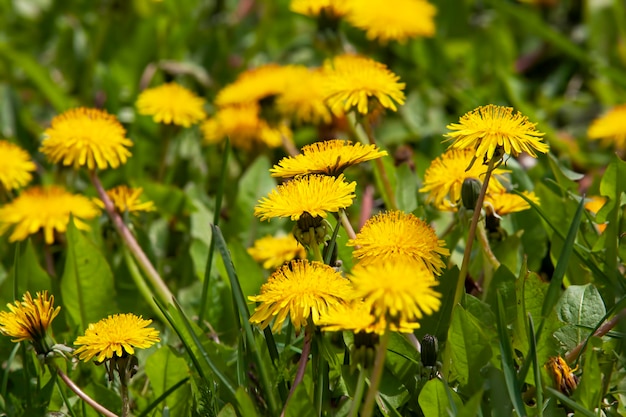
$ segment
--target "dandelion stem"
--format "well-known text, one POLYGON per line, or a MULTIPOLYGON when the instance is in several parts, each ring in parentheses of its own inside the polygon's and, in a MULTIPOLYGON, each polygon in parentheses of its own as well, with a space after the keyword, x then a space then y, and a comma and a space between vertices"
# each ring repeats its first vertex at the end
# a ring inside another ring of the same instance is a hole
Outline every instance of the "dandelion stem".
POLYGON ((106 417, 118 417, 116 414, 110 411, 94 400, 90 397, 84 392, 60 369, 55 367, 56 372, 60 376, 63 381, 76 395, 84 401, 95 410, 106 417))
MULTIPOLYGON (((626 317, 626 309, 623 309, 617 314, 612 318, 599 327, 597 331, 594 332, 594 336, 601 337, 605 335, 612 329, 616 326, 620 319, 626 317)), ((570 363, 578 359, 578 357, 588 341, 585 339, 565 355, 566 362, 570 363)))
POLYGON ((169 304, 173 296, 164 282, 150 261, 121 217, 115 210, 113 203, 105 191, 95 171, 91 171, 90 176, 100 198, 103 202, 107 213, 111 219, 114 226, 125 244, 136 259, 149 280, 155 289, 161 301, 165 304, 169 304))
POLYGON ((487 236, 485 228, 483 224, 479 223, 477 227, 477 232, 476 237, 481 246, 486 257, 492 267, 492 270, 485 274, 485 277, 482 284, 483 291, 482 298, 484 300, 486 299, 489 289, 490 283, 493 277, 493 272, 499 268, 501 264, 496 257, 491 249, 487 236))
POLYGON ((282 417, 284 417, 288 403, 300 383, 302 382, 308 361, 309 353, 310 355, 312 340, 314 331, 312 323, 305 327, 305 332, 301 356, 299 360, 296 374, 295 378, 288 395, 287 399, 280 415, 282 417))
MULTIPOLYGON (((319 262, 324 263, 324 259, 319 245, 315 240, 310 246, 314 259, 319 262)), ((314 236, 315 232, 313 228, 311 228, 309 233, 314 236)))
POLYGON ((390 331, 386 330, 379 342, 371 376, 369 389, 363 406, 361 416, 364 417, 370 417, 372 416, 376 398, 378 394, 378 388, 382 377, 387 349, 391 335, 390 331))
MULTIPOLYGON (((384 165, 382 158, 378 158, 374 160, 376 170, 377 170, 383 185, 383 191, 385 195, 385 200, 388 205, 390 210, 397 210, 397 204, 391 183, 387 172, 384 165)), ((376 145, 376 141, 370 124, 364 117, 361 122, 370 144, 376 145)))
POLYGON ((367 371, 364 367, 359 367, 359 375, 355 392, 349 415, 348 417, 357 417, 358 413, 365 390, 367 371))
POLYGON ((338 213, 342 225, 348 235, 349 239, 355 239, 356 235, 354 230, 350 222, 344 209, 340 209, 338 213))

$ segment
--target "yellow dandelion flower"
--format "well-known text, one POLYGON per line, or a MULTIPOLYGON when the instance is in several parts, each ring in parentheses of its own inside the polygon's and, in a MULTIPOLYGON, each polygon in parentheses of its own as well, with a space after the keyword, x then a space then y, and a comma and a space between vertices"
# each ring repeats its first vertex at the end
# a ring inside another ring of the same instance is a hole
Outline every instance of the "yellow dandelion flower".
POLYGON ((376 215, 368 220, 354 239, 349 240, 347 245, 356 247, 352 254, 363 265, 382 262, 403 262, 416 261, 435 274, 440 275, 445 264, 441 258, 450 254, 443 240, 439 240, 433 228, 424 221, 409 213, 404 213, 400 211, 390 211, 376 215))
POLYGON ((249 104, 281 94, 292 81, 301 74, 299 69, 304 67, 293 65, 283 66, 271 63, 242 72, 234 82, 224 87, 218 94, 215 100, 215 104, 220 107, 249 104))
MULTIPOLYGON (((140 198, 143 192, 143 188, 131 188, 125 185, 121 185, 107 191, 107 194, 112 201, 116 209, 121 213, 129 212, 130 213, 135 213, 143 211, 146 212, 153 211, 156 209, 152 201, 142 202, 140 198)), ((104 208, 104 203, 99 199, 95 199, 94 201, 99 207, 104 208)))
POLYGON ((323 141, 304 146, 301 154, 291 157, 285 157, 277 164, 270 171, 274 177, 291 178, 302 175, 315 174, 322 174, 336 176, 343 172, 348 167, 363 162, 379 158, 387 155, 387 151, 382 151, 375 145, 363 145, 360 143, 353 143, 349 141, 335 139, 333 140, 323 141))
POLYGON ((540 140, 544 134, 536 130, 536 123, 532 123, 519 112, 513 115, 513 108, 493 105, 492 104, 477 108, 461 117, 459 123, 452 123, 446 127, 454 132, 445 134, 454 142, 449 147, 457 149, 463 149, 468 148, 474 150, 474 155, 480 159, 490 160, 498 148, 508 155, 518 156, 523 151, 536 158, 535 150, 542 153, 548 153, 549 146, 540 140))
POLYGON ((81 220, 88 220, 100 215, 97 207, 91 200, 84 196, 72 194, 57 185, 48 187, 32 187, 23 191, 19 197, 0 208, 0 234, 5 233, 9 228, 14 227, 13 231, 9 238, 9 242, 21 241, 42 229, 47 244, 52 244, 54 240, 54 232, 65 233, 72 213, 76 227, 85 231, 90 227, 81 220))
POLYGON ((40 150, 52 162, 75 167, 86 166, 91 170, 96 168, 103 169, 110 167, 115 168, 126 162, 131 153, 127 148, 133 145, 131 141, 125 137, 126 132, 116 117, 102 110, 86 108, 75 108, 55 117, 51 120, 51 127, 47 129, 40 150))
POLYGON ((315 17, 320 16, 322 13, 330 17, 334 17, 338 18, 346 14, 348 10, 348 3, 344 0, 291 0, 290 7, 291 11, 308 16, 315 17))
MULTIPOLYGON (((589 201, 584 204, 584 208, 594 214, 597 214, 600 210, 605 204, 607 200, 607 197, 597 196, 591 196, 589 201)), ((606 229, 608 223, 604 223, 595 225, 598 231, 601 233, 606 229)))
POLYGON ((373 315, 370 308, 365 303, 360 300, 354 300, 348 304, 341 304, 329 309, 328 313, 319 320, 318 325, 325 331, 351 331, 355 333, 363 332, 368 333, 384 334, 386 330, 403 333, 411 333, 416 329, 420 327, 419 323, 402 320, 397 323, 388 321, 385 317, 378 318, 373 315))
POLYGON ((345 182, 343 174, 336 177, 313 175, 296 178, 278 186, 266 197, 260 200, 255 208, 255 215, 263 220, 268 220, 274 217, 289 217, 293 220, 298 220, 305 212, 314 218, 318 217, 327 218, 327 212, 336 212, 351 205, 355 197, 356 182, 349 183, 345 182))
POLYGON ((203 120, 206 116, 204 109, 205 100, 190 90, 176 83, 172 82, 158 86, 159 87, 149 88, 140 93, 136 103, 139 113, 143 115, 153 116, 154 122, 188 127, 203 120))
POLYGON ((73 344, 78 346, 74 353, 82 360, 87 362, 95 357, 98 363, 115 357, 120 358, 125 354, 133 355, 136 348, 145 349, 160 341, 158 330, 146 326, 151 324, 153 320, 147 320, 130 313, 110 315, 94 324, 89 324, 83 336, 79 336, 73 344))
POLYGON ((614 145, 616 149, 626 149, 626 127, 624 123, 626 119, 626 104, 615 107, 602 116, 594 120, 587 130, 588 137, 593 140, 601 140, 604 145, 614 145))
POLYGON ((396 103, 400 105, 404 104, 405 98, 403 91, 405 84, 399 82, 399 77, 387 69, 385 65, 365 57, 347 54, 335 57, 332 61, 327 61, 325 65, 326 77, 326 99, 328 104, 333 111, 343 109, 346 113, 355 108, 360 114, 366 114, 370 111, 369 100, 375 98, 382 107, 397 111, 396 103))
MULTIPOLYGON (((530 208, 530 206, 528 202, 518 195, 506 192, 500 192, 502 193, 490 194, 486 194, 484 202, 484 206, 489 206, 497 215, 502 216, 512 213, 526 210, 530 208)), ((535 203, 540 204, 539 198, 532 192, 524 191, 522 194, 535 203)))
MULTIPOLYGON (((486 173, 487 167, 478 162, 474 163, 469 170, 467 169, 473 160, 474 154, 473 150, 469 149, 448 149, 444 154, 432 161, 429 167, 426 171, 423 186, 419 191, 423 193, 429 193, 426 200, 429 203, 442 210, 455 210, 460 203, 461 197, 461 191, 463 183, 466 179, 475 179, 482 182, 486 173)), ((491 176, 488 186, 488 193, 497 194, 505 191, 505 187, 500 182, 497 177, 491 176)), ((494 175, 502 175, 508 171, 499 168, 494 171, 494 175)))
POLYGON ((12 342, 20 342, 26 340, 32 342, 37 353, 47 353, 47 349, 46 338, 47 332, 53 320, 59 313, 61 307, 54 307, 54 296, 49 296, 47 291, 37 292, 34 300, 28 291, 23 296, 22 301, 16 301, 12 304, 7 304, 9 311, 4 311, 0 312, 0 334, 14 338, 12 342))
POLYGON ((305 248, 294 238, 293 234, 281 236, 276 237, 269 235, 255 241, 253 246, 247 250, 251 257, 256 261, 262 263, 263 268, 268 269, 275 269, 292 260, 297 259, 305 259, 307 255, 305 248))
POLYGON ((259 105, 255 103, 245 104, 247 105, 225 107, 219 110, 214 117, 207 119, 201 126, 201 130, 206 144, 213 144, 221 142, 224 138, 228 137, 234 147, 250 151, 257 146, 261 145, 273 148, 281 146, 283 142, 283 138, 290 140, 292 136, 290 129, 286 125, 282 124, 275 127, 270 127, 266 121, 259 117, 259 105))
POLYGON ((400 262, 389 262, 375 263, 368 265, 356 264, 352 270, 349 277, 354 287, 354 298, 361 298, 374 316, 380 319, 384 318, 392 323, 415 322, 422 318, 424 314, 429 315, 439 309, 441 295, 433 288, 438 284, 432 273, 420 263, 398 261, 400 262))
POLYGON ((325 314, 329 308, 335 305, 345 303, 351 296, 353 290, 351 284, 330 266, 317 262, 310 262, 306 260, 292 262, 275 271, 261 288, 260 294, 256 296, 248 296, 249 300, 261 303, 250 318, 250 322, 265 328, 274 318, 273 330, 279 332, 288 315, 297 331, 303 326, 307 325, 309 317, 315 325, 325 314))
POLYGON ((5 140, 0 140, 0 155, 2 155, 2 162, 0 165, 0 186, 6 190, 10 190, 17 189, 29 183, 32 178, 31 172, 35 171, 36 167, 29 154, 19 146, 5 140))
POLYGON ((383 43, 393 40, 402 41, 418 37, 432 37, 435 33, 435 26, 434 17, 437 10, 433 5, 424 0, 391 0, 382 2, 378 0, 354 0, 347 2, 351 5, 345 19, 353 26, 366 31, 366 35, 369 40, 378 40, 383 43))

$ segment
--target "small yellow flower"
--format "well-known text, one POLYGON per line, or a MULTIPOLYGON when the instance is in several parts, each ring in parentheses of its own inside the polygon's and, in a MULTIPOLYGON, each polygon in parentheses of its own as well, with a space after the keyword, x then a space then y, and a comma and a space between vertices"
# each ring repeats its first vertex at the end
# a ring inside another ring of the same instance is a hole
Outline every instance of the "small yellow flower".
POLYGON ((419 323, 402 320, 397 323, 388 321, 385 317, 378 318, 371 313, 371 309, 365 303, 360 300, 354 300, 349 304, 342 304, 335 306, 325 315, 319 320, 318 325, 321 326, 323 331, 351 331, 355 333, 363 332, 368 333, 384 334, 386 330, 403 333, 411 333, 416 329, 420 327, 419 323))
POLYGON ((273 330, 279 332, 288 315, 295 329, 299 331, 302 326, 306 326, 310 317, 315 325, 326 314, 330 307, 347 302, 350 298, 353 290, 350 282, 329 266, 321 263, 303 260, 301 261, 292 261, 289 265, 285 265, 273 273, 268 280, 261 288, 260 295, 247 297, 252 301, 261 303, 250 318, 250 322, 265 328, 274 318, 273 330))
POLYGON ((20 147, 10 142, 4 140, 0 140, 0 155, 2 155, 2 163, 0 163, 0 186, 6 190, 10 190, 17 189, 29 183, 32 178, 31 172, 35 171, 36 167, 29 154, 20 147))
POLYGON ((346 16, 346 20, 353 26, 366 31, 367 38, 385 43, 391 40, 403 41, 420 36, 431 37, 435 34, 435 26, 434 17, 436 13, 436 7, 424 0, 391 0, 387 1, 373 0, 352 0, 347 2, 351 6, 346 16))
POLYGON ((4 233, 14 225, 14 229, 8 240, 12 242, 25 240, 28 236, 37 232, 42 229, 47 244, 52 244, 54 240, 54 232, 65 233, 72 213, 76 227, 86 231, 89 227, 82 220, 92 219, 100 214, 96 205, 86 197, 69 193, 59 186, 41 187, 36 186, 23 191, 21 195, 10 203, 0 207, 0 234, 4 233))
POLYGON ((550 357, 548 361, 545 365, 545 367, 551 375, 558 390, 567 396, 571 395, 578 385, 578 377, 573 372, 578 368, 571 369, 565 360, 559 356, 557 357, 550 357))
POLYGON ((206 116, 204 109, 205 100, 198 96, 190 90, 176 83, 172 82, 156 87, 147 89, 140 93, 136 103, 139 113, 143 115, 153 116, 154 122, 188 127, 203 120, 206 116))
MULTIPOLYGON (((502 216, 512 213, 526 210, 530 208, 528 202, 518 195, 506 192, 501 192, 503 193, 489 194, 485 196, 484 206, 489 206, 497 215, 502 216)), ((539 198, 532 192, 524 191, 522 194, 538 205, 540 203, 539 198)))
POLYGON ((602 116, 594 120, 590 126, 587 133, 589 138, 593 140, 601 140, 604 145, 614 145, 616 149, 622 150, 626 149, 626 127, 624 123, 626 119, 626 103, 615 107, 602 116))
MULTIPOLYGON (((589 201, 584 204, 584 208, 594 214, 594 215, 598 213, 602 207, 606 204, 608 198, 600 196, 591 196, 589 201)), ((606 228, 608 223, 604 223, 600 224, 596 224, 596 228, 601 234, 606 228)))
POLYGON ((422 318, 424 314, 429 315, 439 309, 441 295, 434 288, 438 284, 432 273, 420 263, 396 261, 392 262, 375 263, 368 265, 356 264, 352 270, 349 277, 354 287, 354 298, 362 298, 367 307, 377 319, 384 319, 392 323, 415 322, 422 318))
POLYGON ((356 186, 355 182, 349 183, 345 182, 343 174, 336 177, 313 175, 296 178, 278 186, 266 197, 260 200, 255 208, 255 215, 263 220, 268 220, 274 217, 288 217, 292 220, 298 220, 306 212, 314 218, 318 217, 327 218, 327 212, 336 212, 351 205, 355 197, 354 193, 356 186))
MULTIPOLYGON (((468 169, 474 157, 474 151, 470 149, 459 150, 455 149, 449 149, 444 154, 432 161, 426 171, 423 186, 419 191, 428 194, 426 201, 441 210, 455 210, 460 203, 463 182, 467 179, 483 180, 487 169, 482 163, 476 162, 468 169)), ((488 187, 488 193, 495 194, 505 192, 505 188, 497 177, 491 176, 488 187)), ((508 171, 499 168, 494 171, 493 175, 502 175, 508 171)))
POLYGON ((369 219, 355 238, 348 241, 347 245, 357 247, 353 252, 353 256, 360 260, 359 264, 364 265, 383 262, 403 262, 416 261, 431 272, 440 275, 445 265, 441 257, 450 255, 449 250, 445 248, 445 241, 439 240, 432 227, 422 220, 411 214, 404 213, 400 211, 390 211, 381 213, 369 219))
POLYGON ((291 178, 303 175, 314 174, 322 174, 336 176, 340 174, 348 167, 363 162, 379 158, 387 155, 387 151, 382 151, 375 145, 364 145, 343 140, 335 139, 333 140, 323 141, 304 146, 301 154, 291 157, 284 158, 270 170, 273 177, 291 178))
MULTIPOLYGON (((131 188, 125 185, 121 185, 107 191, 107 194, 112 201, 116 209, 121 213, 129 212, 130 213, 135 213, 143 211, 146 212, 153 211, 156 209, 152 201, 142 202, 140 200, 141 195, 143 192, 143 188, 131 188)), ((95 199, 94 201, 99 207, 104 208, 104 203, 99 199, 95 199)))
POLYGON ((290 10, 296 13, 302 14, 307 16, 316 17, 324 13, 326 16, 338 18, 344 15, 348 9, 346 0, 291 0, 290 6, 290 10))
POLYGON ((533 157, 537 157, 536 151, 543 153, 548 153, 549 146, 540 140, 544 134, 536 130, 536 123, 529 122, 527 117, 518 112, 513 115, 513 108, 498 106, 491 104, 477 108, 461 117, 459 123, 452 123, 446 127, 453 131, 445 135, 454 141, 449 147, 457 149, 471 149, 479 160, 490 160, 497 150, 513 156, 517 156, 524 151, 533 157))
POLYGON ((256 261, 262 263, 263 268, 268 269, 275 269, 292 260, 297 259, 305 259, 307 255, 305 248, 299 244, 292 234, 276 237, 269 235, 255 241, 253 246, 247 250, 251 257, 256 261))
POLYGON ((77 338, 74 344, 79 346, 74 352, 81 360, 88 361, 95 357, 98 363, 115 357, 120 358, 127 354, 132 356, 137 348, 147 348, 160 341, 158 330, 146 326, 151 324, 153 320, 146 320, 131 313, 111 315, 94 324, 90 324, 84 335, 77 338))
POLYGON ((47 129, 40 150, 52 163, 61 163, 65 166, 72 166, 76 168, 86 165, 91 171, 96 168, 103 169, 110 167, 115 168, 126 162, 131 153, 127 148, 133 145, 131 141, 125 137, 126 132, 116 117, 102 110, 85 108, 81 107, 67 111, 53 118, 51 122, 51 127, 47 129))
POLYGON ((49 296, 47 291, 37 292, 34 300, 28 291, 23 296, 22 301, 15 301, 14 304, 6 304, 10 311, 4 311, 0 312, 0 333, 6 336, 13 337, 13 342, 20 342, 26 340, 32 342, 37 353, 42 354, 47 353, 46 335, 51 323, 60 311, 60 307, 54 308, 54 296, 49 296))
POLYGON ((385 65, 365 57, 351 54, 346 54, 335 57, 332 61, 325 62, 326 80, 326 100, 332 111, 342 110, 348 112, 353 109, 362 114, 370 113, 370 99, 376 100, 382 107, 396 111, 396 104, 404 105, 405 97, 403 91, 405 84, 399 82, 399 77, 387 69, 385 65))

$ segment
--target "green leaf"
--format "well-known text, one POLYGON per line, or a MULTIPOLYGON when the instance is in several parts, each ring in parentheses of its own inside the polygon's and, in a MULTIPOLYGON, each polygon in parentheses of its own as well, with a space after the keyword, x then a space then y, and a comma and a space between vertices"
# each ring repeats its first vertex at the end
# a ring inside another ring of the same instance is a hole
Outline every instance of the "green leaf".
POLYGON ((455 266, 447 271, 439 278, 439 284, 436 288, 436 291, 442 294, 441 305, 440 309, 433 314, 422 318, 420 322, 421 326, 416 331, 417 337, 421 339, 424 335, 429 334, 436 336, 440 344, 446 343, 448 336, 448 331, 450 327, 454 303, 454 297, 456 288, 456 284, 459 278, 459 268, 455 266))
MULTIPOLYGON (((167 392, 171 387, 188 376, 189 372, 185 359, 174 354, 171 347, 167 346, 163 346, 151 354, 146 361, 145 367, 145 371, 150 381, 151 387, 155 396, 160 396, 167 392)), ((191 392, 189 384, 183 388, 177 389, 159 403, 159 408, 165 406, 169 407, 172 416, 186 416, 190 414, 191 392)))
POLYGON ((60 287, 64 309, 73 323, 82 329, 86 329, 90 323, 94 323, 115 312, 115 291, 112 271, 109 266, 106 259, 97 247, 83 235, 75 226, 72 219, 68 225, 66 236, 68 244, 68 251, 60 287))
POLYGON ((602 321, 606 313, 606 311, 602 297, 594 285, 589 284, 582 286, 572 285, 565 290, 556 307, 558 318, 567 325, 562 327, 553 334, 563 345, 569 351, 584 340, 587 336, 589 332, 586 328, 592 328, 602 321))
POLYGON ((0 305, 5 305, 8 303, 21 298, 26 291, 30 291, 33 297, 37 291, 50 290, 51 286, 51 281, 49 276, 39 263, 35 250, 29 238, 25 243, 19 245, 21 250, 10 275, 10 279, 5 280, 0 287, 0 305), (17 287, 14 292, 14 283, 17 283, 17 287), (13 298, 15 294, 18 298, 13 298))
POLYGON ((432 379, 426 383, 420 393, 418 401, 423 413, 425 417, 450 417, 452 408, 458 408, 463 405, 461 400, 455 392, 446 387, 443 381, 439 379, 432 379))
POLYGON ((503 300, 505 308, 505 320, 507 324, 512 323, 515 319, 517 314, 516 293, 516 286, 517 278, 505 265, 501 265, 495 273, 487 294, 486 301, 495 311, 497 307, 497 300, 498 294, 503 300))
MULTIPOLYGON (((575 400, 582 406, 590 410, 594 410, 600 408, 603 395, 602 371, 598 359, 598 351, 591 346, 586 350, 584 365, 582 368, 582 375, 578 385, 571 398, 575 400)), ((597 345, 601 344, 600 338, 595 338, 597 345)))
POLYGON ((485 392, 481 389, 481 390, 474 394, 465 404, 460 407, 456 417, 475 417, 480 415, 479 412, 480 406, 485 392))
POLYGON ((591 411, 590 411, 572 399, 568 397, 560 392, 550 387, 546 387, 546 390, 553 396, 557 398, 565 405, 579 413, 583 416, 588 417, 597 417, 597 415, 591 411))
POLYGON ((233 405, 229 403, 222 408, 217 416, 218 417, 238 417, 235 409, 233 405))
POLYGON ((414 211, 418 207, 417 194, 418 184, 416 175, 410 168, 408 164, 404 163, 396 168, 396 177, 397 186, 395 192, 397 205, 399 210, 409 213, 414 211))
POLYGON ((256 408, 252 400, 249 395, 243 387, 238 387, 236 393, 236 398, 239 405, 240 413, 239 415, 244 416, 257 417, 258 415, 256 408))

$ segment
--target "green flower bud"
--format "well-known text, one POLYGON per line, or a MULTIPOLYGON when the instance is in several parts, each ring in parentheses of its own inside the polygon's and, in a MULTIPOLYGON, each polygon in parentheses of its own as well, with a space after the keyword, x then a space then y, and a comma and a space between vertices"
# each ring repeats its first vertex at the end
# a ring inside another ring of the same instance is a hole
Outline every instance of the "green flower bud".
POLYGON ((462 203, 464 208, 468 210, 474 210, 480 193, 482 184, 479 180, 473 178, 469 178, 464 180, 461 191, 461 197, 462 203))

